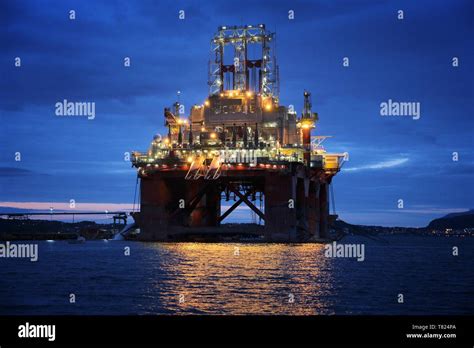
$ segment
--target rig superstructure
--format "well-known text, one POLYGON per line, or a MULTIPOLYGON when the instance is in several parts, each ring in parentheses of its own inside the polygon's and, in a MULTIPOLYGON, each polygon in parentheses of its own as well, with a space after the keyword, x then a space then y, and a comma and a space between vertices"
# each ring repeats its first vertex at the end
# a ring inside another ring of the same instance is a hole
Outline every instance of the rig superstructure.
POLYGON ((294 109, 279 105, 279 72, 274 53, 275 34, 266 30, 264 24, 241 26, 221 26, 211 41, 211 57, 209 65, 209 95, 202 105, 193 105, 189 117, 185 116, 179 100, 164 110, 165 125, 168 130, 167 136, 155 136, 147 153, 132 152, 132 164, 137 168, 140 181, 140 211, 132 214, 140 230, 139 239, 154 241, 195 240, 216 234, 224 237, 231 234, 221 227, 222 221, 243 202, 265 223, 257 228, 233 233, 241 237, 251 235, 265 241, 314 241, 328 238, 329 202, 329 184, 344 160, 345 154, 327 153, 321 145, 327 136, 310 136, 319 116, 312 111, 311 94, 304 90, 304 108, 299 118, 294 109), (221 213, 221 200, 235 201, 227 211, 221 213), (258 209, 256 202, 263 207, 258 209))

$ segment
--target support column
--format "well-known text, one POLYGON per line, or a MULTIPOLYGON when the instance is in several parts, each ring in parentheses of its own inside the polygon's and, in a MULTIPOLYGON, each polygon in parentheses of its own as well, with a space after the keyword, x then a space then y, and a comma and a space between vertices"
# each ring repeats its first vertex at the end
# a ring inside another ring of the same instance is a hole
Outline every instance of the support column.
POLYGON ((220 190, 218 186, 217 182, 213 182, 211 187, 207 190, 205 195, 206 213, 204 225, 209 226, 217 226, 221 223, 219 221, 221 206, 221 199, 220 190))
POLYGON ((195 227, 202 226, 204 222, 205 206, 205 194, 200 197, 198 202, 194 204, 193 210, 190 206, 192 202, 204 187, 204 183, 202 179, 197 180, 189 180, 185 181, 186 188, 186 208, 191 210, 187 218, 188 222, 186 223, 191 227, 195 227))
POLYGON ((307 232, 308 228, 307 217, 307 207, 305 193, 305 187, 303 178, 298 178, 296 186, 296 221, 297 219, 296 228, 296 236, 291 236, 290 241, 301 241, 305 239, 307 232))
POLYGON ((220 193, 217 182, 212 182, 200 180, 189 180, 185 182, 186 190, 186 199, 187 209, 192 209, 187 218, 189 227, 218 226, 219 224, 220 208, 220 193), (194 206, 190 207, 191 201, 194 200, 203 189, 205 189, 205 191, 200 198, 198 196, 199 201, 195 202, 194 206))
POLYGON ((172 201, 173 195, 168 182, 161 178, 150 178, 142 178, 140 187, 141 203, 140 213, 136 214, 134 218, 140 227, 139 240, 154 240, 163 241, 167 239, 168 228, 169 224, 168 217, 168 209, 172 201))
POLYGON ((268 172, 265 178, 264 192, 265 198, 265 236, 268 241, 288 241, 291 235, 296 233, 296 206, 293 208, 289 208, 289 200, 292 198, 296 205, 296 197, 292 193, 296 191, 295 184, 291 175, 280 175, 268 172))
POLYGON ((320 202, 320 238, 327 238, 329 237, 328 228, 329 208, 328 193, 328 184, 323 182, 320 186, 320 192, 319 196, 320 202))
POLYGON ((308 198, 308 230, 310 238, 319 238, 319 196, 318 198, 319 192, 319 184, 313 181, 310 181, 310 184, 308 198))

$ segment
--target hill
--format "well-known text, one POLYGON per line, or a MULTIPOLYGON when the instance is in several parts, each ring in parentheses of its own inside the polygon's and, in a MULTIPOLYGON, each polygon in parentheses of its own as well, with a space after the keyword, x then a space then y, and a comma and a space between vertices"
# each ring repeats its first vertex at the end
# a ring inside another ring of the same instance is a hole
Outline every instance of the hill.
POLYGON ((455 229, 474 228, 474 210, 470 210, 465 212, 459 213, 452 213, 440 218, 432 220, 427 227, 428 229, 443 230, 447 228, 455 229))

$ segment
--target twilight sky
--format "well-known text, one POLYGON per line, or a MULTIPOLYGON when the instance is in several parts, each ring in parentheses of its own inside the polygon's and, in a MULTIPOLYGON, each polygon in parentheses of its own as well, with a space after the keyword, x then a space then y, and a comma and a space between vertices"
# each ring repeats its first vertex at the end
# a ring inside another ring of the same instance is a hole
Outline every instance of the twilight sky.
POLYGON ((409 226, 424 226, 433 218, 452 212, 474 208, 473 103, 474 2, 470 1, 295 1, 69 1, 3 1, 0 6, 0 207, 16 202, 37 202, 60 205, 74 199, 79 207, 87 207, 86 203, 132 203, 136 173, 123 158, 126 151, 146 149, 154 134, 163 132, 163 108, 174 103, 177 89, 181 91, 181 100, 187 108, 204 100, 208 92, 207 79, 210 39, 219 25, 252 24, 266 23, 267 28, 277 32, 277 56, 280 68, 281 105, 293 104, 301 113, 303 89, 312 91, 313 109, 321 115, 315 134, 335 136, 324 143, 328 151, 350 153, 350 160, 334 180, 336 209, 341 218, 350 223, 409 226), (55 115, 55 103, 64 99, 96 103, 96 117, 92 120, 82 117, 59 117, 55 115), (421 103, 420 119, 380 115, 380 104, 389 100, 421 103), (131 67, 123 67, 124 57, 131 57, 131 67), (69 10, 76 10, 76 20, 69 20, 69 10), (404 10, 404 20, 397 19, 397 10, 404 10), (178 19, 179 10, 185 10, 185 20, 178 19), (452 67, 453 56, 459 58, 459 66, 452 67), (15 57, 21 57, 21 67, 15 67, 15 57), (398 199, 403 199, 404 209, 397 209, 398 199), (295 12, 294 20, 288 20, 288 10, 295 12), (344 56, 349 58, 349 67, 342 66, 344 56), (21 161, 15 161, 15 152, 21 152, 21 161), (452 161, 453 152, 458 152, 459 161, 452 161))

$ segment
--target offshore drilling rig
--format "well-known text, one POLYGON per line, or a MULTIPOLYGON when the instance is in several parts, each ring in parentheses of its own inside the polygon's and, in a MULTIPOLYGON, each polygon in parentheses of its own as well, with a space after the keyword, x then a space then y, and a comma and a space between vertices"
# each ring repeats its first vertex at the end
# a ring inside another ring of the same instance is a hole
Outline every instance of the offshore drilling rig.
POLYGON ((319 116, 312 111, 311 94, 304 90, 304 108, 299 118, 294 109, 279 105, 279 72, 274 53, 275 35, 261 25, 221 26, 211 41, 211 56, 209 64, 209 95, 202 105, 193 105, 187 118, 179 101, 164 110, 165 125, 169 131, 166 137, 155 136, 147 153, 132 152, 132 165, 137 168, 140 181, 140 211, 131 213, 140 229, 138 239, 153 241, 208 240, 213 236, 241 238, 252 236, 268 242, 277 241, 296 242, 328 240, 328 233, 329 211, 329 184, 342 165, 345 154, 327 153, 322 146, 325 136, 310 136, 319 116), (257 227, 234 231, 222 227, 223 220, 243 202, 264 222, 257 227), (232 201, 232 207, 221 213, 221 200, 232 201))

